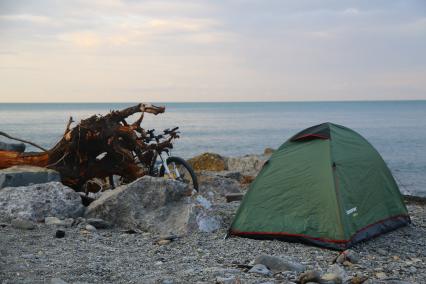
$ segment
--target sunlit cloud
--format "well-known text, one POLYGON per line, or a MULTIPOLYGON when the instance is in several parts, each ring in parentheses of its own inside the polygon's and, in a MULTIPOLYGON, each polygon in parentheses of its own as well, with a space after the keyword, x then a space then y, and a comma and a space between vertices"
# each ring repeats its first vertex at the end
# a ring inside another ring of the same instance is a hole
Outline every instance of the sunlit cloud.
POLYGON ((91 32, 75 32, 71 33, 65 34, 59 36, 59 39, 70 42, 75 45, 79 47, 82 47, 91 48, 99 46, 102 42, 102 38, 95 33, 91 32))
POLYGON ((119 25, 110 25, 106 24, 103 28, 90 31, 77 31, 58 35, 59 40, 70 43, 78 47, 93 48, 112 45, 118 46, 143 44, 147 42, 151 42, 160 36, 165 37, 172 36, 173 40, 176 36, 181 36, 181 40, 189 42, 202 44, 222 42, 226 40, 230 34, 219 30, 220 24, 216 21, 209 19, 191 19, 185 18, 167 19, 163 18, 147 19, 143 17, 131 16, 129 17, 116 19, 119 25))

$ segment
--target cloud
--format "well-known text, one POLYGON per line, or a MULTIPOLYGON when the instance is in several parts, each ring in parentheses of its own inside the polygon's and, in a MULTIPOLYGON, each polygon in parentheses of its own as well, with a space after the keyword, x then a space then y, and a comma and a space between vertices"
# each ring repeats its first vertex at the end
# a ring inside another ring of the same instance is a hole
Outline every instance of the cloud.
POLYGON ((162 18, 158 19, 153 19, 148 21, 146 25, 140 28, 145 28, 164 33, 177 32, 199 32, 218 26, 218 22, 210 19, 190 19, 186 18, 180 19, 167 19, 162 18))
POLYGON ((27 14, 14 14, 10 15, 2 15, 0 16, 0 20, 7 21, 12 21, 19 22, 19 21, 23 22, 27 22, 35 24, 47 24, 52 23, 52 22, 51 18, 44 16, 35 15, 27 14))
POLYGON ((59 34, 57 38, 62 41, 71 43, 77 47, 86 48, 96 48, 102 46, 115 46, 140 45, 150 43, 160 39, 172 41, 179 37, 184 41, 196 44, 206 44, 222 42, 228 38, 230 33, 227 33, 220 30, 220 23, 211 19, 203 18, 176 18, 172 19, 160 18, 146 18, 142 16, 130 15, 127 17, 114 18, 115 25, 109 23, 110 19, 106 20, 102 28, 95 28, 91 30, 80 31, 76 31, 59 34))
POLYGON ((358 9, 354 8, 347 8, 349 9, 345 9, 343 12, 343 14, 348 15, 356 15, 360 14, 360 11, 358 9))
POLYGON ((421 80, 426 72, 426 56, 424 52, 426 44, 426 20, 422 3, 410 0, 385 1, 290 0, 286 1, 240 0, 223 1, 205 0, 99 0, 89 1, 19 0, 0 4, 0 76, 6 84, 0 84, 0 93, 8 95, 1 100, 27 100, 33 96, 36 101, 39 95, 52 100, 136 100, 141 96, 164 100, 236 100, 291 99, 295 100, 342 99, 373 99, 378 94, 398 99, 398 91, 411 87, 410 97, 425 97, 426 83, 421 80), (122 98, 116 95, 126 89, 122 98), (391 70, 395 73, 380 77, 391 70), (158 93, 161 97, 148 97, 158 93), (142 94, 136 90, 143 88, 142 94), (94 95, 86 99, 86 94, 94 95), (60 92, 62 97, 55 97, 60 92))
POLYGON ((100 36, 95 33, 91 32, 74 32, 65 34, 59 36, 59 39, 73 43, 75 46, 80 47, 91 48, 98 47, 101 43, 103 40, 100 36))

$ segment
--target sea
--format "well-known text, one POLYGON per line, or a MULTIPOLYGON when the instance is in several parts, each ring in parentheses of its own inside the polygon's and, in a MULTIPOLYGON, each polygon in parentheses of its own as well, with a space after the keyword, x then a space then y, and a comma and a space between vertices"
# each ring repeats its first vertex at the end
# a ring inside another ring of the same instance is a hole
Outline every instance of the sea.
MULTIPOLYGON (((262 153, 266 147, 277 148, 295 133, 307 127, 326 122, 333 122, 353 129, 368 139, 380 153, 390 168, 403 193, 413 195, 426 197, 426 101, 354 101, 352 102, 262 102, 208 103, 157 103, 166 107, 166 112, 156 116, 146 113, 142 126, 146 129, 155 129, 159 133, 164 129, 179 126, 182 135, 174 145, 173 155, 188 158, 203 152, 214 152, 222 155, 233 156, 262 153)), ((51 147, 61 138, 70 115, 76 122, 95 114, 105 114, 112 110, 117 110, 136 104, 131 103, 3 103, 0 106, 0 130, 13 136, 32 141, 46 148, 51 147)), ((36 148, 28 147, 27 151, 34 151, 36 148)), ((129 123, 137 117, 129 117, 129 123)), ((0 141, 10 141, 0 137, 0 141)))

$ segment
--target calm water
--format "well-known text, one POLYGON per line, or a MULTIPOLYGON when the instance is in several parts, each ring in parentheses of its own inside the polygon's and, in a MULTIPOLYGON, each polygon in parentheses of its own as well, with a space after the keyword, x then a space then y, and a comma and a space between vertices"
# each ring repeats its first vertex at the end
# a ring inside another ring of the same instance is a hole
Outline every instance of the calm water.
MULTIPOLYGON (((166 113, 156 116, 146 114, 143 125, 147 129, 154 128, 158 130, 180 125, 183 137, 175 143, 175 154, 185 157, 190 157, 199 153, 209 151, 232 156, 254 153, 261 153, 265 147, 277 147, 297 131, 319 123, 328 121, 347 126, 357 131, 368 139, 382 155, 396 177, 403 192, 418 195, 426 196, 426 101, 401 101, 397 102, 294 102, 272 103, 166 103, 166 113)), ((119 109, 132 105, 132 103, 116 103, 100 104, 0 104, 0 130, 15 136, 30 140, 48 148, 54 145, 62 135, 69 116, 73 116, 76 121, 94 114, 104 114, 112 109, 119 109)))

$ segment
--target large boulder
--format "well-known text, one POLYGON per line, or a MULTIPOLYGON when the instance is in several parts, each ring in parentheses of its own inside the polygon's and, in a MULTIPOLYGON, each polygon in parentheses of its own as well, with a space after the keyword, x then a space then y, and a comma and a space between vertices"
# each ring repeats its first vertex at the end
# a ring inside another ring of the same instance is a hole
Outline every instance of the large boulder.
POLYGON ((39 184, 51 182, 56 181, 60 181, 60 174, 53 170, 45 168, 25 165, 26 166, 15 166, 8 168, 0 170, 0 189, 6 187, 12 187, 25 186, 33 184, 39 184))
POLYGON ((264 164, 267 160, 268 156, 260 155, 246 155, 248 156, 236 157, 230 157, 226 158, 226 169, 230 171, 235 171, 239 172, 243 175, 248 176, 256 176, 262 168, 264 164))
POLYGON ((226 169, 225 159, 221 156, 217 154, 213 153, 204 153, 200 155, 199 155, 188 160, 188 162, 192 167, 195 171, 222 171, 226 169))
POLYGON ((155 233, 162 235, 177 234, 185 234, 197 230, 210 232, 219 228, 221 223, 221 219, 213 215, 211 208, 211 204, 200 196, 194 197, 190 197, 191 189, 185 184, 174 180, 145 176, 127 185, 121 186, 113 190, 103 193, 101 197, 89 205, 85 214, 87 218, 100 218, 120 227, 128 229, 138 229, 155 233))
POLYGON ((232 176, 228 176, 226 172, 214 172, 202 171, 197 174, 198 181, 199 185, 199 193, 210 200, 225 202, 225 196, 229 194, 241 193, 241 189, 240 182, 232 176))
POLYGON ((0 190, 0 216, 7 219, 11 219, 18 218, 41 222, 47 217, 57 217, 61 219, 70 218, 75 218, 82 215, 84 211, 80 195, 72 189, 58 182, 49 182, 51 183, 38 184, 29 186, 17 187, 8 187, 0 190))

